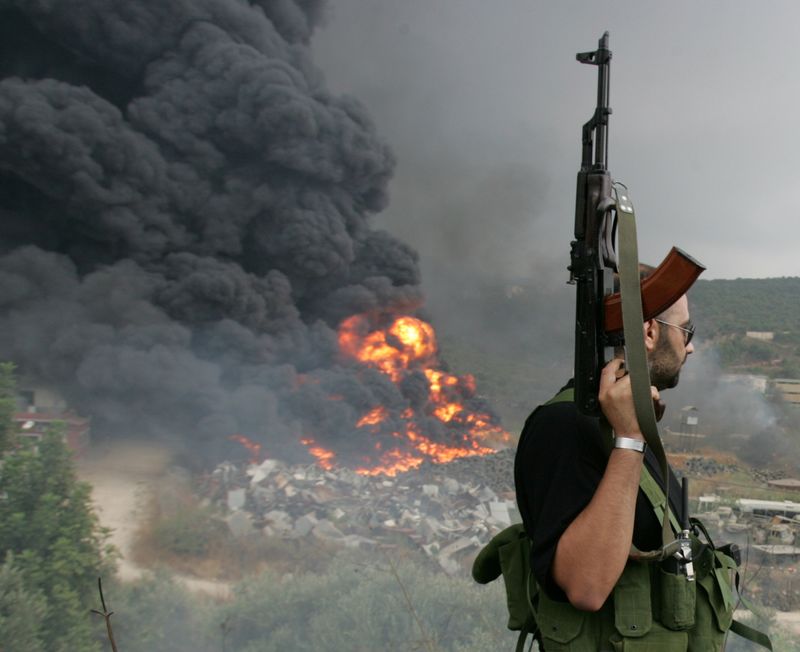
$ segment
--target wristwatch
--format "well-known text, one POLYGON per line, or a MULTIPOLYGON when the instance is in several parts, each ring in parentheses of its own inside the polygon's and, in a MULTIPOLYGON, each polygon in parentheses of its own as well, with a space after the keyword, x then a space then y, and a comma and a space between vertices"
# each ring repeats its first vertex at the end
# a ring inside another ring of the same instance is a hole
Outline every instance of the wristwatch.
POLYGON ((640 453, 644 454, 646 447, 646 443, 642 440, 631 438, 632 437, 617 436, 614 440, 614 448, 619 448, 623 449, 634 450, 640 453))

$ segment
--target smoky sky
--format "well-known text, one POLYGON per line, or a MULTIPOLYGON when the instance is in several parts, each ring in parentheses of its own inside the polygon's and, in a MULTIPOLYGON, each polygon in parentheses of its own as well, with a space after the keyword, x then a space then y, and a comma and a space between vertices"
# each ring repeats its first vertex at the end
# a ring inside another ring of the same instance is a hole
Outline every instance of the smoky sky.
POLYGON ((561 358, 560 371, 570 374, 574 292, 565 284, 574 224, 575 178, 580 162, 581 127, 590 117, 596 102, 597 69, 576 62, 575 53, 595 49, 602 32, 609 30, 611 51, 609 168, 613 177, 627 185, 636 208, 640 259, 656 265, 675 244, 707 265, 703 279, 799 275, 796 248, 800 233, 794 187, 800 174, 795 110, 800 97, 792 60, 800 7, 786 0, 770 3, 768 10, 747 1, 648 3, 618 0, 603 3, 455 0, 388 2, 337 0, 312 46, 332 88, 360 97, 398 157, 396 172, 389 184, 391 201, 381 216, 382 224, 418 249, 428 308, 447 332, 480 332, 480 340, 507 343, 505 354, 512 359, 529 359, 534 376, 543 358, 561 358), (518 284, 528 288, 528 313, 520 320, 480 302, 463 301, 463 294, 481 285, 507 289, 518 284))
MULTIPOLYGON (((344 317, 366 312, 378 326, 384 316, 416 312, 422 301, 417 251, 375 224, 375 216, 385 208, 396 159, 363 105, 350 95, 331 93, 308 45, 327 14, 323 0, 218 0, 119 2, 48 0, 34 3, 0 1, 4 37, 0 62, 0 212, 0 349, 2 357, 16 361, 25 377, 58 388, 78 409, 92 417, 99 433, 148 434, 179 440, 213 457, 229 435, 243 434, 264 443, 267 454, 293 456, 303 436, 354 457, 365 444, 353 425, 367 411, 380 404, 398 412, 425 401, 377 372, 341 358, 335 328, 344 317)), ((430 438, 447 439, 446 428, 420 410, 421 427, 430 438)))
MULTIPOLYGON (((674 243, 708 265, 707 278, 794 276, 800 272, 795 249, 799 234, 794 186, 798 174, 796 108, 800 95, 792 61, 800 7, 789 1, 770 2, 768 10, 747 1, 657 4, 627 0, 602 3, 456 0, 385 2, 339 0, 332 4, 329 23, 313 44, 332 86, 360 96, 398 156, 398 171, 390 185, 392 201, 386 213, 387 225, 419 249, 423 264, 458 266, 499 277, 537 277, 540 283, 562 282, 572 230, 575 176, 580 158, 580 126, 590 117, 596 98, 596 68, 576 63, 575 52, 595 49, 602 32, 609 30, 612 52, 609 166, 613 177, 626 183, 637 207, 641 258, 658 263, 674 243)), ((425 286, 437 281, 425 273, 425 286)))

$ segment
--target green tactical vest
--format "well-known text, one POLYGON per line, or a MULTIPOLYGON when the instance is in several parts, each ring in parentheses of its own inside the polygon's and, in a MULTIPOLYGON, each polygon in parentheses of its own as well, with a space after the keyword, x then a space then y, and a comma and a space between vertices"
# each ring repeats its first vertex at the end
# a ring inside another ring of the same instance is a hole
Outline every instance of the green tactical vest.
MULTIPOLYGON (((705 545, 693 536, 693 560, 696 579, 689 582, 685 576, 665 571, 659 563, 629 560, 610 598, 598 612, 579 611, 569 603, 552 600, 537 585, 530 567, 531 544, 521 524, 515 524, 496 535, 478 555, 472 569, 473 578, 480 583, 489 583, 502 574, 506 590, 510 629, 521 632, 516 651, 521 652, 528 634, 538 631, 546 652, 621 652, 719 652, 729 629, 771 650, 771 643, 765 635, 733 620, 734 598, 732 580, 738 567, 732 557, 715 547, 710 540, 705 545)), ((666 501, 663 490, 644 466, 640 485, 660 521, 663 517, 666 501)), ((571 392, 565 390, 550 402, 571 401, 571 392)), ((692 520, 704 531, 700 522, 692 520)))

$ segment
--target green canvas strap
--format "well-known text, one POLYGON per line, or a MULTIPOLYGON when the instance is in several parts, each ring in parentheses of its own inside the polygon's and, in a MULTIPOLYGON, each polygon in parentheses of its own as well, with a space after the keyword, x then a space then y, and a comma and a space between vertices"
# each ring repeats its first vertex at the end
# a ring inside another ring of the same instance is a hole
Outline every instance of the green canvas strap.
POLYGON ((574 387, 567 387, 561 391, 552 398, 544 404, 547 405, 564 402, 574 402, 574 387))
MULTIPOLYGON (((715 559, 714 572, 718 575, 717 582, 721 589, 726 606, 734 607, 734 595, 728 583, 719 573, 733 572, 736 591, 739 600, 751 613, 758 614, 751 603, 743 596, 739 585, 740 577, 736 563, 730 558, 717 550, 704 525, 699 519, 691 518, 691 526, 702 533, 706 540, 706 544, 714 551, 715 559)), ((729 629, 736 634, 771 651, 772 647, 771 641, 767 635, 756 629, 739 621, 734 618, 729 629)))
POLYGON ((736 634, 753 642, 771 651, 773 650, 771 641, 767 635, 762 632, 751 627, 735 619, 734 618, 729 629, 736 634))
MULTIPOLYGON (((658 520, 661 522, 664 516, 665 506, 667 498, 648 468, 645 464, 642 470, 640 482, 640 487, 647 497, 655 513, 658 520)), ((669 510, 669 518, 672 528, 675 533, 680 532, 681 528, 673 511, 669 510)))
POLYGON ((642 328, 644 322, 641 295, 635 213, 626 189, 620 190, 615 186, 619 241, 618 271, 620 279, 620 285, 627 368, 630 374, 636 416, 648 447, 653 450, 665 482, 665 506, 662 519, 662 546, 658 550, 643 552, 632 546, 631 557, 643 560, 660 560, 672 556, 679 546, 670 527, 668 465, 656 422, 650 387, 650 379, 642 328))

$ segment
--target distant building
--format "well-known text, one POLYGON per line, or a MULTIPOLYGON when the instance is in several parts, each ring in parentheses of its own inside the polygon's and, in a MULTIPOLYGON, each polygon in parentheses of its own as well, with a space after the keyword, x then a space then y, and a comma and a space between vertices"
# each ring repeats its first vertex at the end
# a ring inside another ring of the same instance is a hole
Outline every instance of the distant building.
POLYGON ((59 393, 46 387, 22 384, 17 392, 17 411, 12 418, 19 427, 19 432, 22 436, 34 439, 40 439, 55 423, 62 423, 65 429, 64 436, 66 444, 74 453, 79 454, 89 445, 91 423, 89 419, 79 416, 67 407, 67 403, 59 393))
POLYGON ((800 405, 800 379, 773 379, 770 383, 770 388, 773 394, 780 396, 786 402, 792 404, 800 405))
POLYGON ((742 386, 762 394, 766 393, 769 384, 767 376, 752 374, 720 374, 718 381, 720 385, 733 385, 742 386))
POLYGON ((702 445, 706 435, 699 431, 699 414, 698 409, 694 406, 685 406, 680 413, 680 422, 679 431, 676 432, 668 428, 664 428, 662 434, 662 439, 666 447, 673 451, 682 451, 686 452, 693 451, 702 445))
POLYGON ((796 479, 786 478, 785 479, 769 480, 767 484, 771 487, 783 490, 800 491, 800 480, 796 479))
POLYGON ((766 341, 773 341, 774 337, 774 332, 758 331, 746 331, 746 337, 759 340, 766 341))
POLYGON ((800 504, 792 501, 775 501, 739 498, 735 501, 735 505, 741 515, 749 515, 770 518, 777 516, 792 519, 800 516, 800 504))

